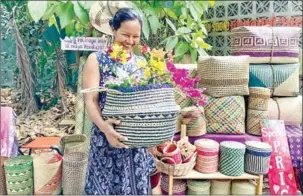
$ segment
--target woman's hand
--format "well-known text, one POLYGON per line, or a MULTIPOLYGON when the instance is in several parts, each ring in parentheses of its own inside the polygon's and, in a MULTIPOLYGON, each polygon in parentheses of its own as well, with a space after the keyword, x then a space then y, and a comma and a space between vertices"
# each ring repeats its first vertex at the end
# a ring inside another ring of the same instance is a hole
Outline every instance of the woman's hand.
POLYGON ((107 139, 111 146, 112 146, 116 148, 127 148, 129 147, 121 142, 123 141, 127 141, 127 138, 121 135, 114 130, 113 126, 116 125, 120 124, 120 122, 119 120, 111 119, 107 119, 109 120, 105 120, 100 129, 103 131, 107 139))

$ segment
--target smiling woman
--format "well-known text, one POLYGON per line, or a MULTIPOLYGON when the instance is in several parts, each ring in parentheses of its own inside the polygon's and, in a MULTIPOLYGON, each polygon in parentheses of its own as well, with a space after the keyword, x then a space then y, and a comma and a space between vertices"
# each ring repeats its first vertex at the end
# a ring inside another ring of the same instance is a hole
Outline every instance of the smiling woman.
MULTIPOLYGON (((144 195, 151 194, 150 175, 155 169, 153 158, 146 148, 129 148, 123 143, 128 139, 117 132, 115 125, 121 124, 119 120, 108 118, 104 119, 102 115, 105 103, 106 96, 105 92, 91 92, 85 94, 85 104, 89 117, 94 123, 91 136, 89 158, 86 179, 85 193, 89 195, 93 194, 100 195, 144 195)), ((143 58, 133 54, 133 49, 140 41, 142 22, 141 16, 132 9, 128 8, 120 8, 110 20, 105 19, 103 13, 108 11, 112 12, 117 4, 101 1, 93 5, 92 9, 97 10, 97 14, 90 19, 94 21, 99 21, 97 28, 113 35, 116 43, 111 47, 111 52, 99 52, 93 53, 89 56, 83 71, 83 85, 84 89, 96 87, 104 87, 106 80, 111 77, 117 77, 112 70, 114 66, 123 72, 130 74, 139 68, 136 62, 143 58), (113 57, 117 56, 112 54, 116 47, 122 47, 126 50, 124 55, 125 59, 125 63, 120 63, 113 57), (107 26, 110 25, 112 32, 107 26), (103 22, 108 20, 108 24, 103 22)), ((137 74, 143 74, 141 71, 137 74)))

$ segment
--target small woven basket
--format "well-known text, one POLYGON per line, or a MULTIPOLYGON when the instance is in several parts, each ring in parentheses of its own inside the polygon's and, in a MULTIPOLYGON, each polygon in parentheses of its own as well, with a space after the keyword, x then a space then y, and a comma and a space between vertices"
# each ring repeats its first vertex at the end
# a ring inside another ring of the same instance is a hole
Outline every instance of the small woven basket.
POLYGON ((261 130, 260 121, 264 119, 268 119, 269 117, 268 111, 264 111, 254 110, 248 109, 247 112, 247 133, 254 135, 261 135, 261 130))
POLYGON ((231 194, 234 195, 255 195, 256 193, 256 185, 247 180, 233 180, 232 183, 231 194))
POLYGON ((1 156, 1 160, 0 175, 0 195, 7 195, 6 185, 5 172, 4 167, 4 163, 8 158, 9 157, 5 157, 1 156))
POLYGON ((63 181, 62 179, 63 185, 63 194, 66 195, 81 195, 84 193, 85 179, 86 172, 88 159, 87 160, 87 155, 86 153, 76 152, 72 152, 74 153, 70 153, 68 157, 63 156, 63 181))
POLYGON ((211 195, 230 195, 231 193, 231 180, 211 180, 211 195))
POLYGON ((210 195, 210 187, 211 185, 209 180, 187 180, 188 190, 188 195, 210 195))
POLYGON ((7 192, 8 196, 9 194, 26 195, 33 195, 34 191, 33 170, 33 159, 31 156, 27 155, 21 155, 23 156, 19 156, 6 160, 4 164, 6 180, 7 192))
POLYGON ((249 89, 249 93, 248 108, 254 110, 267 111, 268 109, 268 101, 270 97, 270 89, 261 87, 250 87, 249 89))
MULTIPOLYGON (((173 195, 185 195, 186 193, 187 185, 186 180, 178 179, 173 179, 173 195)), ((160 185, 162 193, 162 194, 167 195, 168 195, 169 189, 169 185, 168 187, 169 181, 168 176, 166 174, 162 174, 161 177, 161 181, 160 185)))
POLYGON ((168 175, 179 176, 183 176, 188 174, 194 167, 196 163, 197 152, 192 157, 190 161, 186 163, 178 164, 168 164, 163 162, 164 159, 162 157, 160 160, 156 158, 154 158, 156 167, 159 171, 168 175))

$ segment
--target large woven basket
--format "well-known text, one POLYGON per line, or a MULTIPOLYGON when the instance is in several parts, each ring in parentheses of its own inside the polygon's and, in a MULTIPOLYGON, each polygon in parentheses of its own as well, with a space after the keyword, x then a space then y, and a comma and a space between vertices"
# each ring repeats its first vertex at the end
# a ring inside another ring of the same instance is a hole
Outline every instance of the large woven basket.
POLYGON ((197 153, 195 153, 192 157, 190 161, 186 163, 178 164, 168 164, 163 162, 163 158, 160 159, 154 158, 156 167, 157 167, 158 171, 164 173, 168 175, 181 176, 187 175, 194 167, 196 163, 197 153))
POLYGON ((173 137, 176 129, 176 120, 180 110, 180 107, 176 103, 174 95, 174 89, 171 84, 157 84, 153 85, 127 88, 117 88, 116 91, 107 91, 106 103, 102 112, 104 118, 113 118, 118 119, 122 122, 114 128, 115 130, 123 136, 129 138, 124 143, 130 147, 149 147, 161 144, 173 137))
POLYGON ((199 59, 197 69, 198 75, 200 76, 199 87, 206 88, 205 94, 215 97, 233 96, 240 95, 248 95, 249 93, 248 87, 249 77, 249 56, 240 56, 236 58, 231 56, 200 56, 199 59))
POLYGON ((231 32, 231 49, 232 55, 250 55, 250 63, 277 63, 281 64, 290 63, 295 63, 299 61, 299 37, 302 30, 298 27, 283 27, 249 26, 244 26, 235 28, 231 32))
POLYGON ((34 175, 34 191, 35 195, 50 195, 54 194, 56 195, 60 194, 60 193, 62 189, 62 156, 58 154, 54 153, 40 153, 42 154, 37 154, 33 155, 34 175))

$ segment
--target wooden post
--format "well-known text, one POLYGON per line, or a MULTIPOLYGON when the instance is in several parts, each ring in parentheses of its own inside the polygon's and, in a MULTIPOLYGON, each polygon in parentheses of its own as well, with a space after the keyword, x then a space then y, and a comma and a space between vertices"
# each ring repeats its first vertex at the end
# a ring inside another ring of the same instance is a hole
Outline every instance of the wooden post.
POLYGON ((263 175, 259 175, 259 178, 257 182, 258 182, 257 185, 257 191, 256 195, 262 195, 263 185, 263 175))
POLYGON ((168 186, 169 190, 168 195, 172 195, 173 193, 173 175, 171 174, 167 176, 169 177, 168 186))
POLYGON ((182 139, 186 137, 186 124, 181 124, 181 130, 180 139, 182 139))

